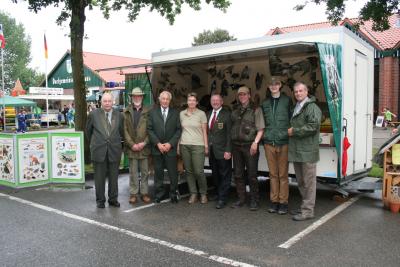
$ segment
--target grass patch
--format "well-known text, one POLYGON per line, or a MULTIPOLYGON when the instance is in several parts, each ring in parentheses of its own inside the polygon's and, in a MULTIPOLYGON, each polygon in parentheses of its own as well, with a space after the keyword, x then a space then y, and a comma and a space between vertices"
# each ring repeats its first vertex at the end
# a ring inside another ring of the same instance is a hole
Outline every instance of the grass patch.
MULTIPOLYGON (((372 167, 368 175, 370 177, 376 177, 383 178, 384 171, 383 170, 379 165, 374 162, 372 163, 372 167)), ((378 152, 378 148, 373 148, 373 156, 378 152)))
POLYGON ((368 175, 370 177, 377 177, 382 178, 383 176, 383 172, 384 174, 383 168, 381 168, 377 165, 379 164, 374 163, 373 162, 372 167, 368 175))

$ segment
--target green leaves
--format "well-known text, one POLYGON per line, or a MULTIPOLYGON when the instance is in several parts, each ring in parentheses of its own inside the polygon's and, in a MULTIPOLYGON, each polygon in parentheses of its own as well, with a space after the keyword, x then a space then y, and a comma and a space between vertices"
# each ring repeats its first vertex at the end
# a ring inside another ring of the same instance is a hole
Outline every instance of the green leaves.
MULTIPOLYGON (((400 7, 399 4, 399 0, 369 0, 359 12, 359 20, 358 24, 363 24, 364 21, 371 20, 373 21, 373 30, 378 31, 383 31, 389 29, 390 25, 388 19, 392 14, 399 12, 400 7)), ((307 0, 302 4, 298 4, 293 8, 298 11, 304 9, 305 6, 310 2, 317 4, 326 3, 326 12, 328 20, 335 24, 335 25, 343 19, 344 14, 346 6, 346 0, 307 0)))
POLYGON ((205 30, 196 37, 194 37, 194 42, 193 40, 192 46, 204 45, 205 44, 217 43, 236 40, 237 39, 233 36, 229 35, 229 33, 227 30, 219 29, 218 28, 213 31, 209 30, 205 30))
MULTIPOLYGON (((31 46, 31 38, 26 34, 24 26, 21 24, 17 24, 15 20, 7 14, 0 11, 0 23, 3 24, 3 30, 6 41, 6 47, 4 50, 4 66, 5 88, 8 91, 13 88, 17 79, 20 79, 25 90, 29 86, 37 86, 38 81, 42 75, 35 70, 28 67, 31 60, 30 48, 31 46)), ((1 71, 1 65, 0 67, 0 73, 1 71)))

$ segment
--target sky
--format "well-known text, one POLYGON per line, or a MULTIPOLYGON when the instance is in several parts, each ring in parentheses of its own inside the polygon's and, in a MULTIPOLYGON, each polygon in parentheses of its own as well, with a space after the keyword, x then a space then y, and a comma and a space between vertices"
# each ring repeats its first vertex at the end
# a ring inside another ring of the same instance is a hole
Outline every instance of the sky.
MULTIPOLYGON (((194 37, 204 30, 212 30, 218 28, 227 30, 239 40, 261 37, 271 28, 313 23, 326 21, 325 5, 309 4, 303 11, 296 11, 292 8, 297 4, 302 3, 306 0, 231 0, 231 5, 225 13, 203 2, 201 11, 195 11, 186 6, 182 9, 182 13, 176 17, 174 25, 170 25, 168 21, 155 11, 151 12, 147 9, 143 9, 135 22, 128 22, 126 11, 113 12, 109 20, 105 19, 99 10, 86 10, 85 34, 88 38, 84 40, 83 51, 140 58, 151 59, 151 54, 155 52, 186 47, 190 47, 194 37)), ((0 0, 0 10, 7 13, 19 23, 23 24, 27 33, 31 39, 31 50, 32 60, 30 66, 44 73, 45 69, 43 34, 46 33, 49 57, 46 70, 50 71, 70 46, 68 22, 59 27, 55 22, 61 9, 54 7, 49 7, 36 14, 28 10, 27 4, 21 0, 19 4, 14 4, 9 0, 0 0)), ((360 8, 368 1, 364 0, 349 0, 347 2, 345 17, 357 17, 360 8)))

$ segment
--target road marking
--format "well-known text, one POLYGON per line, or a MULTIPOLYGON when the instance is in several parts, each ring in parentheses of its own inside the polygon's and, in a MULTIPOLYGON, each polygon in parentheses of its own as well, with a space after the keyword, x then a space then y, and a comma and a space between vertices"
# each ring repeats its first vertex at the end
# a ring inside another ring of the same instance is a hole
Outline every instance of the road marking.
MULTIPOLYGON (((127 213, 143 209, 148 208, 159 204, 154 203, 150 203, 152 204, 149 204, 138 207, 122 211, 126 213, 127 213)), ((166 199, 164 200, 163 200, 159 203, 166 203, 170 202, 170 199, 166 199)), ((181 199, 186 197, 190 195, 188 194, 184 194, 186 195, 181 195, 180 197, 181 199)))
POLYGON ((86 223, 100 227, 108 230, 115 231, 140 240, 146 241, 151 243, 169 248, 182 252, 201 257, 209 260, 227 265, 233 266, 248 267, 255 267, 255 265, 248 264, 243 262, 236 261, 228 258, 217 256, 219 255, 211 255, 208 253, 200 250, 196 250, 189 247, 184 246, 155 238, 137 233, 132 231, 97 221, 77 215, 59 210, 54 208, 16 197, 6 194, 0 193, 0 197, 8 198, 8 199, 40 209, 45 211, 53 213, 78 221, 86 223))
POLYGON ((332 218, 360 199, 361 195, 359 195, 355 197, 350 199, 337 207, 325 215, 305 229, 288 240, 284 243, 281 244, 277 247, 287 249, 299 241, 304 237, 312 232, 332 218))

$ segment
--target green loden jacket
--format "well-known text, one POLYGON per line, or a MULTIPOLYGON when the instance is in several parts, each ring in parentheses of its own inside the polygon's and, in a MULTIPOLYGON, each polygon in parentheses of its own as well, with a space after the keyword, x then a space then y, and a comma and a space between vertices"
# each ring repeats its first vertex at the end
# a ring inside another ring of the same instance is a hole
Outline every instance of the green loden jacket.
POLYGON ((137 159, 143 159, 147 158, 150 154, 150 147, 147 129, 149 111, 150 111, 148 107, 142 107, 142 110, 136 131, 133 125, 133 109, 132 105, 129 105, 124 112, 124 128, 125 148, 125 152, 128 158, 137 159), (144 141, 146 145, 142 151, 132 151, 132 147, 133 145, 144 141))
POLYGON ((319 140, 320 128, 322 113, 320 109, 315 102, 315 97, 310 97, 308 101, 303 106, 299 113, 298 113, 292 117, 290 122, 293 129, 293 135, 289 139, 289 151, 288 160, 292 162, 305 162, 314 163, 319 161, 319 140))

